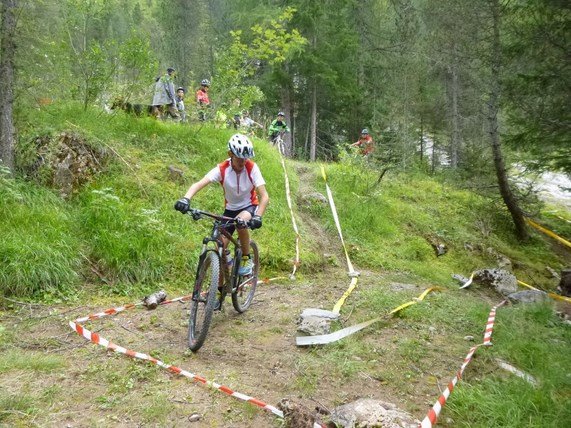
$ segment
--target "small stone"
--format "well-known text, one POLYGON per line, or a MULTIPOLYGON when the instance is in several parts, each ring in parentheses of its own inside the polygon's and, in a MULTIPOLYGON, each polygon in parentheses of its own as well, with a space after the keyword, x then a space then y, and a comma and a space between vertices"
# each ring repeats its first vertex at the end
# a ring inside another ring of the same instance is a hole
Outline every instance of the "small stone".
POLYGON ((428 330, 431 334, 435 334, 437 330, 435 327, 431 326, 428 329, 428 330))
POLYGON ((196 413, 191 415, 190 415, 188 419, 190 423, 191 422, 196 422, 200 420, 201 419, 201 415, 196 413))

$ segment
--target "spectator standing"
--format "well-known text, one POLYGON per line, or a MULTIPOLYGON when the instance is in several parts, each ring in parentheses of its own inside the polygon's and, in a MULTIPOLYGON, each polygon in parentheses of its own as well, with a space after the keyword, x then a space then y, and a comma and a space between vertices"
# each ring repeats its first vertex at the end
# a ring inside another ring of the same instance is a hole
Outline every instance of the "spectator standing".
POLYGON ((182 122, 186 122, 186 115, 184 103, 184 98, 186 91, 183 87, 179 87, 178 89, 177 87, 176 98, 176 106, 182 122))
POLYGON ((205 109, 209 106, 210 102, 208 94, 210 83, 208 79, 203 79, 201 82, 201 87, 197 90, 196 95, 196 99, 199 109, 198 116, 199 114, 199 120, 204 121, 206 118, 205 109))
POLYGON ((152 105, 152 115, 159 118, 163 112, 169 115, 174 119, 180 119, 176 106, 176 102, 174 86, 175 69, 170 67, 169 67, 166 74, 157 79, 155 86, 155 90, 152 105), (166 106, 166 112, 164 112, 164 106, 166 106))
POLYGON ((253 120, 250 116, 248 110, 243 110, 242 115, 240 122, 240 126, 242 127, 243 131, 247 133, 251 132, 253 127, 255 126, 261 129, 263 129, 263 125, 253 120))

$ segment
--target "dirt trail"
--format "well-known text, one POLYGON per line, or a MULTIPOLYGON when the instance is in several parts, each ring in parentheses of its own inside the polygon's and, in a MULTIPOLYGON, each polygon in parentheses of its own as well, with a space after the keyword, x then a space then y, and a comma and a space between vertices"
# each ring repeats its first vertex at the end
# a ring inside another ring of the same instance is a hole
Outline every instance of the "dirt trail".
MULTIPOLYGON (((399 373, 393 354, 398 340, 419 335, 399 319, 388 321, 333 346, 317 348, 299 348, 295 346, 296 323, 300 313, 306 307, 332 308, 349 284, 344 258, 336 231, 326 232, 317 221, 302 212, 304 228, 320 242, 320 252, 332 254, 338 263, 326 264, 321 272, 302 272, 306 280, 276 282, 260 285, 251 308, 244 314, 237 314, 228 299, 222 312, 215 315, 205 344, 197 354, 187 350, 187 331, 188 303, 175 303, 150 311, 139 308, 111 317, 86 323, 86 327, 119 345, 142 352, 273 405, 285 397, 300 402, 310 409, 318 407, 328 409, 364 397, 376 398, 391 402, 421 418, 437 391, 436 380, 448 376, 462 352, 452 353, 453 357, 442 357, 437 351, 443 344, 445 338, 434 338, 431 345, 430 371, 409 364, 405 373, 399 373), (410 372, 418 379, 411 383, 410 372)), ((90 343, 70 330, 66 320, 100 311, 107 308, 80 307, 62 316, 25 309, 7 314, 1 321, 17 330, 18 339, 6 352, 35 352, 39 355, 54 355, 62 357, 61 367, 39 373, 25 370, 0 371, 0 382, 10 395, 30 396, 38 408, 27 417, 25 412, 7 415, 7 423, 22 426, 60 426, 69 427, 116 426, 159 426, 240 427, 282 426, 282 422, 272 414, 144 362, 132 360, 90 343), (199 414, 201 419, 190 424, 189 416, 199 414)), ((366 300, 356 291, 343 310, 341 326, 354 324, 356 320, 353 310, 366 300)), ((358 291, 381 286, 384 280, 381 272, 363 272, 358 291)), ((310 171, 298 169, 302 194, 310 189, 310 171)), ((421 287, 411 286, 406 292, 421 292, 421 287)), ((130 302, 119 298, 115 306, 130 302)))

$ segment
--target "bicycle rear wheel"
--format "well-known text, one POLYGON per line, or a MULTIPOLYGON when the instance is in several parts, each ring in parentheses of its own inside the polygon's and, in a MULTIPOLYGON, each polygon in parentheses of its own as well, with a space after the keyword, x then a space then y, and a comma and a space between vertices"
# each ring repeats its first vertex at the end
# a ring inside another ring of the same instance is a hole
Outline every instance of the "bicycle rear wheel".
POLYGON ((237 276, 237 282, 232 290, 232 302, 234 307, 237 312, 242 313, 248 309, 252 302, 257 285, 259 270, 259 254, 257 244, 251 240, 250 243, 250 254, 253 264, 252 274, 247 276, 237 276))
POLYGON ((189 339, 189 348, 193 351, 197 351, 203 344, 206 338, 211 321, 216 301, 216 295, 221 274, 220 265, 220 258, 217 252, 213 250, 208 250, 200 260, 191 302, 188 339, 189 339))

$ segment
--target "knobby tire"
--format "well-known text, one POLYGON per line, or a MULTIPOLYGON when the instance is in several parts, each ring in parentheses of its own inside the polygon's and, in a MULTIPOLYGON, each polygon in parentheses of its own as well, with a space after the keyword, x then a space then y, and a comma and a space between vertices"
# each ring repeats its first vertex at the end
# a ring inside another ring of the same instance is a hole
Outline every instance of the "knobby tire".
POLYGON ((220 279, 221 269, 220 256, 213 250, 209 250, 202 259, 198 268, 193 295, 191 302, 188 339, 189 337, 189 348, 193 351, 197 352, 204 343, 211 323, 216 301, 216 296, 220 279))
POLYGON ((246 311, 251 305, 257 285, 259 270, 259 254, 257 245, 254 241, 250 241, 250 253, 253 263, 252 275, 247 277, 238 276, 237 283, 233 285, 235 287, 232 291, 232 302, 234 307, 237 312, 242 313, 246 311))

